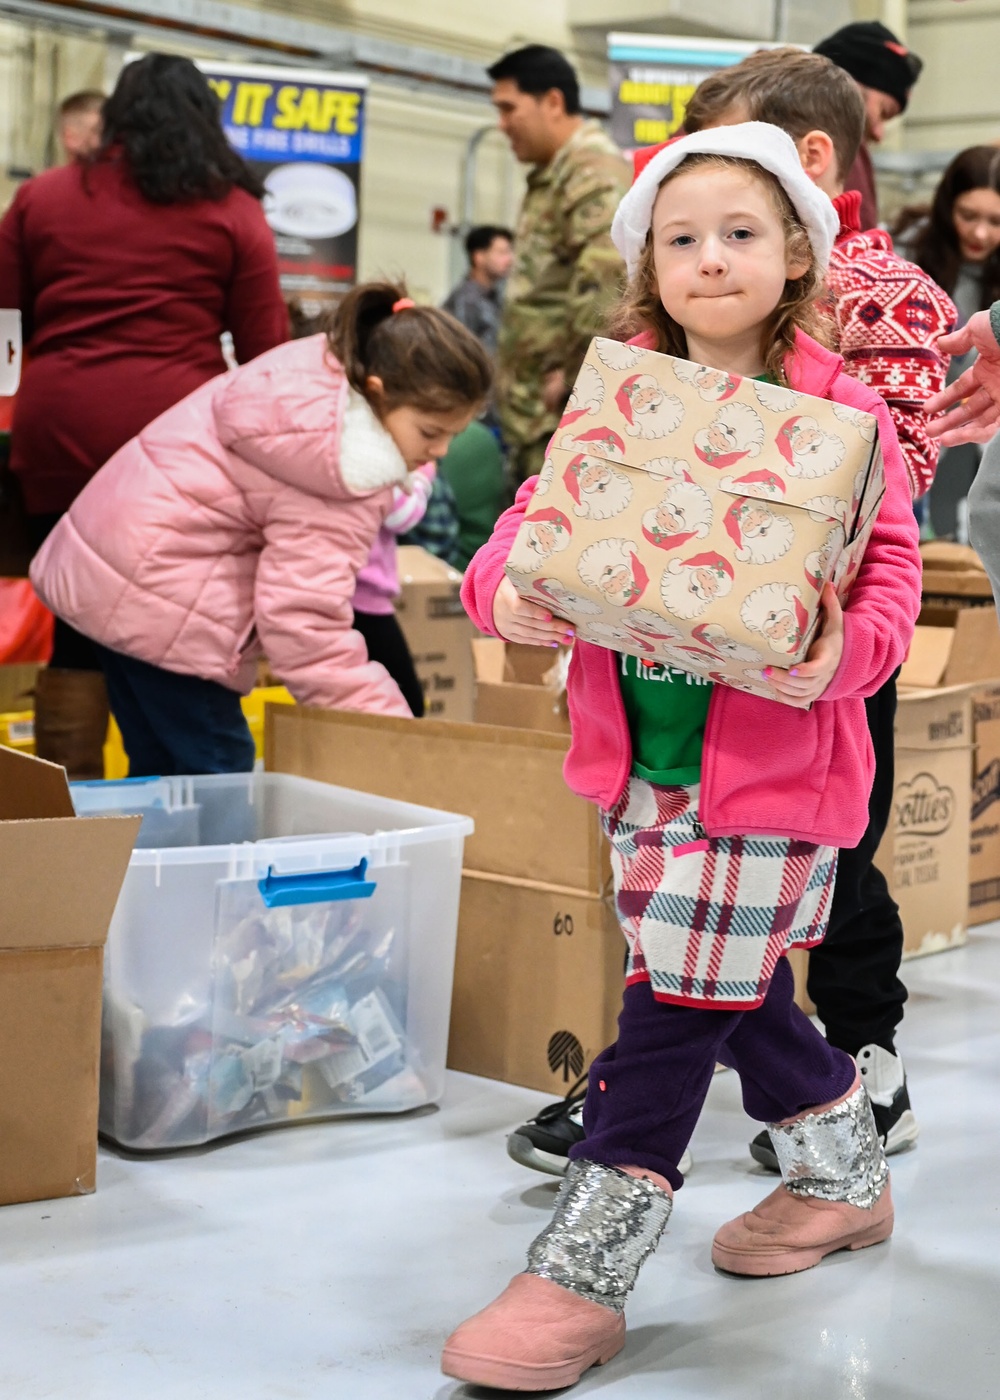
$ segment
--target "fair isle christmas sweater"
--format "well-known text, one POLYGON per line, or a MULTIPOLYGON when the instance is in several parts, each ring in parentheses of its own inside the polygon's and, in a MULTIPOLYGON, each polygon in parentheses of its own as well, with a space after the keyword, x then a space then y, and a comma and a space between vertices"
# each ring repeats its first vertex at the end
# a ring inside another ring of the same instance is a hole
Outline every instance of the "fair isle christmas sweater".
POLYGON ((838 352, 843 356, 845 372, 876 391, 885 400, 894 422, 914 498, 922 496, 932 484, 938 458, 939 444, 927 435, 924 402, 943 387, 949 360, 936 349, 936 338, 952 329, 958 316, 951 298, 920 268, 895 254, 890 235, 881 229, 860 230, 860 192, 848 190, 832 202, 842 224, 830 260, 827 278, 830 295, 826 308, 836 323, 838 352))

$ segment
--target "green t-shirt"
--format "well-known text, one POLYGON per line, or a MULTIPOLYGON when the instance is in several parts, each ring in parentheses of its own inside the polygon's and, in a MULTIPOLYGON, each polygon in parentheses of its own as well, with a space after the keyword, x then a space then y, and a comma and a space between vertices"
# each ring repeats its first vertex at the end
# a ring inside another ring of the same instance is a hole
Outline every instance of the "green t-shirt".
POLYGON ((632 744, 632 770, 638 776, 658 785, 691 785, 700 781, 702 745, 713 684, 699 676, 665 664, 649 665, 637 657, 619 654, 620 685, 632 744))
MULTIPOLYGON (((703 740, 713 683, 678 668, 657 664, 649 666, 638 658, 619 653, 621 691, 629 727, 633 757, 632 770, 636 775, 660 786, 696 784, 700 781, 703 740)), ((773 377, 764 374, 752 377, 759 382, 774 383, 773 377)))

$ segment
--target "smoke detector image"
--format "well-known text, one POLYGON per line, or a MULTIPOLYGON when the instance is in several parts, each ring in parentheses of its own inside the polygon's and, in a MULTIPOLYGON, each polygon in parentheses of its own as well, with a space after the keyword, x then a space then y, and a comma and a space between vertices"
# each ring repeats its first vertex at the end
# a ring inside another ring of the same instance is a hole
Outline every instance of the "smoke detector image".
POLYGON ((356 224, 358 215, 356 192, 351 180, 341 170, 316 162, 298 162, 278 166, 266 176, 263 207, 268 224, 275 232, 312 240, 333 238, 347 232, 356 224))

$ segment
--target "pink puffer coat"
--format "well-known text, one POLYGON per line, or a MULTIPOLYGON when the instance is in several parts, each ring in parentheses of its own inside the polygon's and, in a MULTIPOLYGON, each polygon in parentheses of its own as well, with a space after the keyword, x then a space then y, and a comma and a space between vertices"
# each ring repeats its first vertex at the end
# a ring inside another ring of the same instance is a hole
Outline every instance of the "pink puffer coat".
POLYGON ((384 667, 368 660, 364 640, 351 626, 354 585, 392 500, 392 487, 408 477, 405 462, 363 398, 350 389, 322 334, 279 347, 206 384, 152 422, 97 473, 47 540, 31 567, 32 582, 47 606, 71 625, 108 648, 176 672, 201 676, 243 693, 251 689, 261 653, 300 703, 409 717, 410 709, 384 667))

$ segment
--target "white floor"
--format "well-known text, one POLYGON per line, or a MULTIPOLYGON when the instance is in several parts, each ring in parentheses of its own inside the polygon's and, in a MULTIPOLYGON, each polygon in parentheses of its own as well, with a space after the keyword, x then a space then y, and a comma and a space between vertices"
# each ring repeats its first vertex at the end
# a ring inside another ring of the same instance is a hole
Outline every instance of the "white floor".
MULTIPOLYGON (((437 1373, 438 1347, 451 1326, 502 1288, 549 1212, 555 1187, 516 1166, 504 1154, 504 1132, 540 1105, 538 1094, 453 1074, 442 1109, 398 1119, 347 1122, 285 1130, 170 1160, 134 1161, 103 1152, 96 1196, 0 1210, 0 1397, 4 1400, 321 1400, 464 1400, 498 1394, 457 1386, 437 1373)), ((714 1228, 772 1189, 745 1153, 752 1127, 742 1114, 734 1075, 718 1075, 693 1145, 697 1167, 680 1195, 668 1235, 641 1277, 629 1308, 630 1335, 623 1353, 572 1393, 633 1400, 995 1400, 1000 1384, 1000 925, 976 932, 968 948, 907 965, 911 997, 902 1040, 923 1137, 916 1151, 892 1160, 898 1226, 892 1243, 859 1254, 834 1256, 809 1274, 783 1280, 737 1281, 715 1274, 707 1255, 714 1228)))

